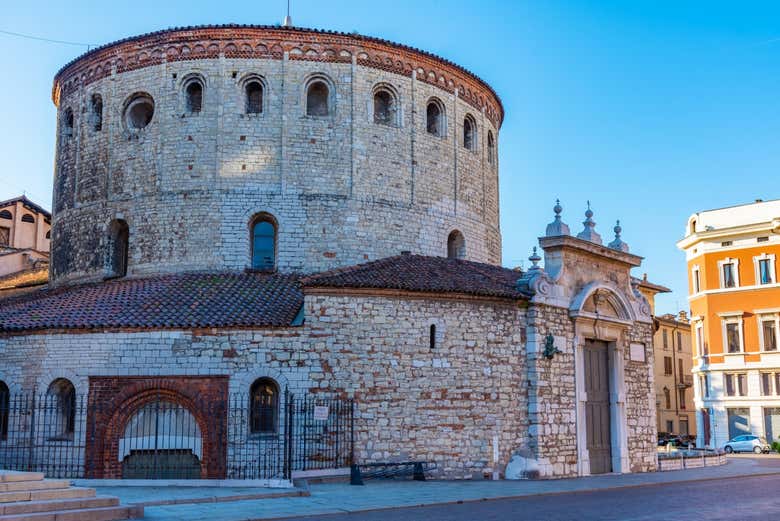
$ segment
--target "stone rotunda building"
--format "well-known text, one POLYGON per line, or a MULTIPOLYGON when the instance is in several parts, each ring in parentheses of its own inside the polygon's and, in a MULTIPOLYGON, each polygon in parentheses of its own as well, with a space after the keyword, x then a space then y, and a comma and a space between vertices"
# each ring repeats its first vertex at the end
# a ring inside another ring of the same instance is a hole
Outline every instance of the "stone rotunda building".
POLYGON ((286 27, 230 25, 171 29, 107 44, 74 60, 56 74, 53 91, 58 120, 49 289, 0 302, 0 467, 35 467, 54 475, 104 477, 291 478, 296 472, 333 471, 352 463, 427 461, 441 477, 555 477, 655 470, 652 324, 647 303, 631 284, 630 270, 642 262, 619 237, 604 247, 588 208, 583 233, 572 237, 556 204, 555 218, 540 241, 545 261, 534 250, 527 272, 502 268, 498 199, 498 136, 505 109, 487 83, 451 62, 416 49, 366 36, 286 27))

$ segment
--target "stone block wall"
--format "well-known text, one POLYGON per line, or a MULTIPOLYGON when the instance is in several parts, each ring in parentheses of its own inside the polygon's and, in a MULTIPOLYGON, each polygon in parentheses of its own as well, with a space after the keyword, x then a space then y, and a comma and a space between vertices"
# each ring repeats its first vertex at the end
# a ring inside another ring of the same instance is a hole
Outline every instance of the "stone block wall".
POLYGON ((527 434, 524 336, 525 311, 517 302, 314 295, 306 297, 304 327, 256 330, 53 332, 0 338, 0 377, 13 391, 36 389, 42 393, 54 378, 68 378, 81 396, 94 392, 96 382, 120 382, 159 376, 192 378, 229 376, 228 392, 244 394, 258 377, 269 377, 292 392, 356 398, 356 456, 361 462, 413 458, 438 462, 440 475, 455 478, 474 478, 502 471, 513 451, 524 443, 527 434), (431 349, 430 325, 436 325, 435 344, 431 349))
POLYGON ((447 235, 456 228, 465 235, 467 259, 493 263, 502 261, 498 209, 498 164, 488 161, 487 136, 490 131, 497 142, 499 121, 485 103, 496 104, 492 91, 460 87, 409 63, 400 68, 380 66, 352 48, 336 58, 316 59, 296 47, 256 56, 235 55, 220 41, 225 50, 199 57, 153 61, 130 67, 118 55, 102 65, 100 75, 68 79, 65 72, 57 98, 59 123, 55 186, 52 275, 55 284, 102 278, 106 261, 106 226, 115 217, 127 220, 130 231, 129 275, 199 269, 244 269, 250 264, 249 223, 254 214, 268 211, 280 222, 277 265, 280 270, 313 272, 410 251, 430 255, 445 255, 447 235), (140 92, 155 99, 152 123, 138 132, 128 131, 123 113, 129 99, 140 92), (326 117, 306 116, 306 84, 317 76, 331 86, 331 113, 326 117), (377 86, 388 86, 395 94, 399 116, 394 126, 373 123, 373 94, 377 86), (445 110, 446 133, 441 137, 426 132, 426 103, 438 99, 445 110), (186 111, 184 90, 187 79, 197 76, 204 83, 202 111, 193 114, 186 111), (244 85, 254 77, 264 85, 262 114, 246 114, 244 85), (468 114, 476 121, 476 147, 470 151, 463 146, 463 120, 468 114), (102 126, 97 131, 91 100, 96 93, 102 100, 102 126), (67 111, 75 114, 72 131, 63 122, 67 111))

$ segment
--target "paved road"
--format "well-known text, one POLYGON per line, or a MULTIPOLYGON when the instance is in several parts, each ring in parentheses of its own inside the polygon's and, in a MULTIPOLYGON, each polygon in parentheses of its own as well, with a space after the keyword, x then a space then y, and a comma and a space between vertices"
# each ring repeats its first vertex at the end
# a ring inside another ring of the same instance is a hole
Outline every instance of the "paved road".
POLYGON ((319 519, 323 521, 474 521, 512 521, 517 520, 540 521, 617 521, 706 520, 763 521, 780 518, 780 475, 773 476, 732 478, 712 481, 650 486, 593 492, 582 492, 514 499, 485 500, 479 502, 398 509, 338 515, 323 515, 295 518, 300 521, 319 519))

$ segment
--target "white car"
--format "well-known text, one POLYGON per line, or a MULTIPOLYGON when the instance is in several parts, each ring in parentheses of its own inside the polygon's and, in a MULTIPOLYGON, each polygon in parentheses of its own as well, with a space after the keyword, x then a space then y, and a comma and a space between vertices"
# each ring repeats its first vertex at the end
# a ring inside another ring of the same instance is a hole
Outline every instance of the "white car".
POLYGON ((743 452, 752 452, 758 454, 767 453, 772 449, 765 438, 753 435, 741 435, 733 438, 724 444, 724 450, 726 453, 743 452))

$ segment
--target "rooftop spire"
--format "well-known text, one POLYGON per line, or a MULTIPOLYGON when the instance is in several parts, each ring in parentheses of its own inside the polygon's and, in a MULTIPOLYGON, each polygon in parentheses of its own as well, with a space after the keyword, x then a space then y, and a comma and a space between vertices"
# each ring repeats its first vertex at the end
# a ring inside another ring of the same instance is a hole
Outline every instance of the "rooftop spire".
POLYGON ((556 203, 553 209, 555 214, 554 221, 546 226, 546 236, 553 236, 570 235, 569 227, 562 221, 561 217, 562 207, 558 198, 556 199, 556 203))
POLYGON ((586 219, 583 223, 584 227, 583 231, 577 235, 578 238, 599 244, 603 244, 601 237, 595 230, 596 222, 592 218, 594 214, 590 206, 590 202, 588 199, 587 204, 587 210, 585 213, 586 219))
POLYGON ((622 228, 618 219, 614 228, 613 229, 615 233, 615 240, 608 244, 609 248, 625 252, 629 252, 629 248, 628 244, 622 241, 621 236, 622 228))
POLYGON ((285 17, 284 18, 282 25, 284 27, 292 27, 292 20, 290 14, 290 0, 288 0, 287 3, 287 13, 285 17))

